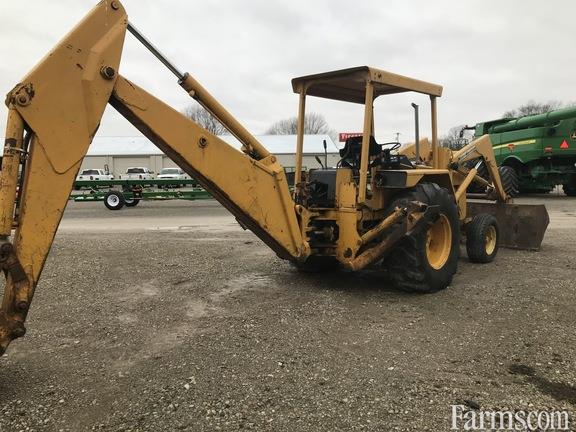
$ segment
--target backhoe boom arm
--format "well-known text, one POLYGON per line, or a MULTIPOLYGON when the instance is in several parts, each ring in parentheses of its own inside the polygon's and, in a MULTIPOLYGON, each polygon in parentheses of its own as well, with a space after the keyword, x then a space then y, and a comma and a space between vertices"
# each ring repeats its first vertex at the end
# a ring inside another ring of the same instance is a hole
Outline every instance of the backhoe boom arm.
POLYGON ((111 105, 189 174, 194 178, 236 217, 243 227, 247 227, 255 233, 283 259, 294 259, 304 255, 302 239, 296 217, 294 202, 291 196, 284 171, 273 155, 268 154, 265 158, 258 160, 240 152, 134 84, 120 76, 117 81, 110 101, 111 105))

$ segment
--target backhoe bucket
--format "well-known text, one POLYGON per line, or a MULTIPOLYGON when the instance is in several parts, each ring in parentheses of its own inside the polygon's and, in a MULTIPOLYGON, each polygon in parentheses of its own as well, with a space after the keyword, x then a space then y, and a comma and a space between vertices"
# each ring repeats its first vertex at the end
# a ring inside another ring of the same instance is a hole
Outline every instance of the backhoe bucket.
POLYGON ((486 213, 494 215, 498 221, 500 236, 500 246, 507 248, 536 251, 539 250, 549 223, 549 216, 545 205, 518 204, 480 201, 468 201, 467 206, 468 210, 466 214, 470 217, 482 213, 486 213))

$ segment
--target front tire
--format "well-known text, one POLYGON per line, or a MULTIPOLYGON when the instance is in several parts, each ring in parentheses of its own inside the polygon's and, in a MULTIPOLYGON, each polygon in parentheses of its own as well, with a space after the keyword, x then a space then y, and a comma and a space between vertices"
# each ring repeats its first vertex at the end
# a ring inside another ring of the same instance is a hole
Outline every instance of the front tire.
POLYGON ((498 251, 499 235, 499 229, 497 221, 493 215, 482 213, 475 216, 470 223, 466 224, 466 244, 467 254, 471 262, 478 263, 488 263, 493 261, 496 256, 498 251))
POLYGON ((412 201, 418 201, 431 205, 438 206, 439 213, 435 221, 412 235, 401 240, 382 264, 391 280, 400 288, 407 291, 423 293, 432 293, 444 289, 449 286, 457 269, 459 254, 460 235, 458 210, 454 199, 447 190, 434 183, 423 183, 401 194, 389 207, 391 213, 395 207, 405 206, 412 201))
POLYGON ((141 200, 140 198, 125 198, 125 205, 128 207, 134 207, 138 205, 141 200))

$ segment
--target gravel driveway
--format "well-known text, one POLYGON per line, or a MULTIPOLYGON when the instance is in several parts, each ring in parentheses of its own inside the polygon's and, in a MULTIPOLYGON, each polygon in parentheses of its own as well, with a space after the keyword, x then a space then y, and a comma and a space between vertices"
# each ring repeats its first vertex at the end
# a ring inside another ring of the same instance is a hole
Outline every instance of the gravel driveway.
POLYGON ((576 199, 554 196, 531 198, 547 202, 553 221, 540 253, 501 250, 495 263, 474 266, 462 254, 459 271, 450 288, 433 295, 413 295, 394 290, 373 273, 305 275, 297 273, 249 232, 242 231, 219 205, 213 202, 143 203, 135 208, 110 213, 101 203, 70 204, 48 261, 30 313, 27 336, 15 342, 0 360, 0 431, 177 431, 253 430, 262 431, 448 431, 453 403, 486 409, 574 409, 576 404, 575 308, 576 286, 576 199))

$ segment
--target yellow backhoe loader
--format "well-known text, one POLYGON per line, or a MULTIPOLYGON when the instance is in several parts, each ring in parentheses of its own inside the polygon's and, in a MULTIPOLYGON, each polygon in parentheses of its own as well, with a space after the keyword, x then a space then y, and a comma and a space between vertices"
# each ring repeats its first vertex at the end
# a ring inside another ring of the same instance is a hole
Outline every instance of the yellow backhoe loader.
POLYGON ((240 225, 252 231, 280 257, 305 270, 344 268, 354 272, 370 266, 380 268, 399 288, 430 293, 448 287, 457 268, 461 234, 466 233, 466 247, 471 261, 488 262, 495 258, 499 245, 532 249, 538 249, 549 219, 545 207, 511 205, 499 178, 490 141, 485 135, 457 152, 438 147, 436 103, 443 87, 369 67, 359 67, 293 79, 293 90, 300 95, 296 159, 295 188, 291 191, 281 164, 230 113, 189 74, 180 72, 130 23, 119 0, 102 0, 7 96, 6 103, 9 109, 1 173, 0 208, 0 264, 6 276, 0 320, 0 353, 4 351, 12 340, 25 334, 24 324, 41 272, 68 200, 78 170, 99 125, 107 102, 196 180, 236 217, 240 225), (225 125, 243 146, 240 152, 118 73, 126 30, 131 33, 176 75, 180 86, 225 125), (306 97, 319 97, 365 105, 363 135, 346 141, 338 165, 301 172, 306 97), (377 97, 402 92, 417 92, 431 97, 432 137, 399 150, 397 143, 380 145, 374 140, 373 103, 377 97), (472 181, 486 185, 485 202, 471 202, 465 191, 472 181), (476 175, 476 168, 467 168, 472 160, 482 160, 490 170, 490 182, 476 175))

